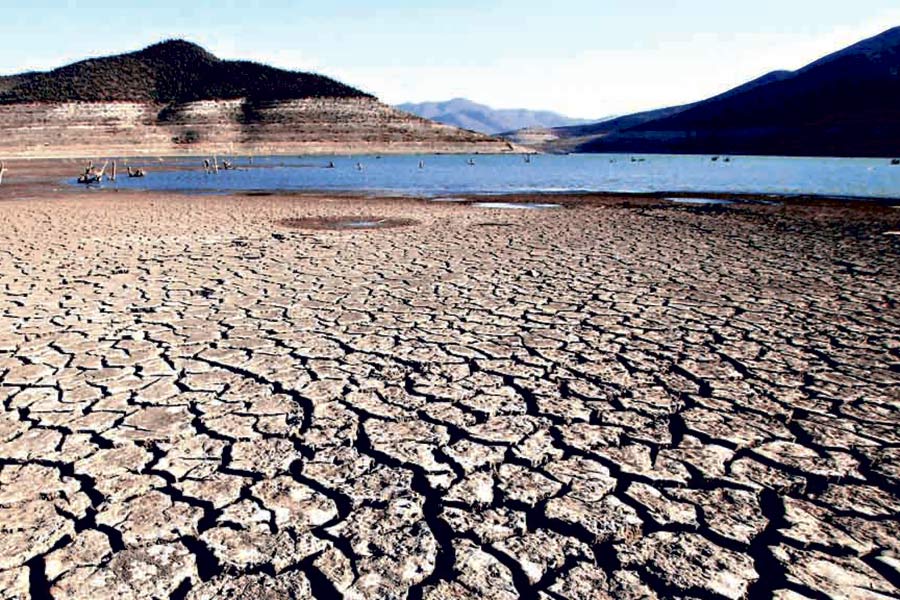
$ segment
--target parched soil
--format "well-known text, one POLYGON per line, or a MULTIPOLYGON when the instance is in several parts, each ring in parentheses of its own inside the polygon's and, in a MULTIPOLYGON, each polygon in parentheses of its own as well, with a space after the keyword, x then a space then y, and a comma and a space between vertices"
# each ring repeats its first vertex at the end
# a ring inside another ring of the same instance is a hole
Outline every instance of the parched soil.
POLYGON ((599 598, 896 598, 900 577, 900 237, 900 210, 885 208, 728 206, 712 209, 629 202, 567 202, 562 210, 510 211, 414 201, 315 197, 181 197, 149 194, 48 194, 0 204, 0 598, 71 598, 599 598), (418 222, 414 226, 341 231, 280 228, 285 218, 327 223, 350 214, 418 222))

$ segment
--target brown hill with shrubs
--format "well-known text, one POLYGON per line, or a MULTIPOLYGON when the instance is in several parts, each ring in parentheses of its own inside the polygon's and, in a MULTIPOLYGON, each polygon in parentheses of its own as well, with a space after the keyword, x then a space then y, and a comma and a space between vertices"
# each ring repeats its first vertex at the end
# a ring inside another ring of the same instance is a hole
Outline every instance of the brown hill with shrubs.
POLYGON ((252 62, 221 60, 195 44, 173 39, 133 53, 85 60, 49 71, 0 77, 0 156, 72 156, 93 155, 237 153, 426 152, 496 152, 513 151, 506 142, 418 118, 383 104, 369 94, 319 74, 287 71, 252 62))

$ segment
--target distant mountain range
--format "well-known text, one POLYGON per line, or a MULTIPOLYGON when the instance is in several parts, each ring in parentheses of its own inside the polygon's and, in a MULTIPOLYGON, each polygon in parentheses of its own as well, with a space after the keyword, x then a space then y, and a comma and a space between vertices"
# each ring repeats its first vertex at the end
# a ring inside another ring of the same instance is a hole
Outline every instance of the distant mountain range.
POLYGON ((823 58, 797 71, 776 71, 719 95, 696 103, 630 115, 585 126, 520 130, 504 134, 508 139, 552 152, 621 152, 749 154, 832 156, 900 156, 900 30, 899 26, 823 58))
POLYGON ((449 125, 486 134, 492 134, 532 127, 551 128, 590 123, 592 120, 571 118, 549 111, 535 111, 523 109, 496 109, 461 98, 441 102, 409 103, 397 105, 396 108, 418 116, 449 125))

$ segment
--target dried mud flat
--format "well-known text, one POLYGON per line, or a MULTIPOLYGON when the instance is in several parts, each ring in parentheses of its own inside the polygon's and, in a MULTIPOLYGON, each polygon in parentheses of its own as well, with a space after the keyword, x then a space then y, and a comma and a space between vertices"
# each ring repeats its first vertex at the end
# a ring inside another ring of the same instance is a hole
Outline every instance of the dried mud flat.
POLYGON ((419 202, 97 194, 0 203, 0 590, 2 598, 524 598, 896 598, 900 576, 900 311, 900 243, 884 231, 900 229, 899 211, 800 207, 704 209, 590 204, 552 211, 500 211, 419 202), (372 214, 416 223, 384 230, 304 231, 277 226, 280 220, 372 214))

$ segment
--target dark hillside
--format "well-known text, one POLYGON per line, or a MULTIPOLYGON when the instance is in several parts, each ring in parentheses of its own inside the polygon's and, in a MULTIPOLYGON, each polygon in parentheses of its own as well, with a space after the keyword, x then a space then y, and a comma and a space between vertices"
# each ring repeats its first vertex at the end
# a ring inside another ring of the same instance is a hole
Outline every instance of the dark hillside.
POLYGON ((593 152, 669 152, 860 156, 891 156, 900 153, 900 27, 894 29, 830 55, 794 72, 777 72, 726 93, 695 104, 675 114, 648 121, 583 144, 578 151, 593 152))
POLYGON ((121 101, 169 103, 181 103, 202 100, 246 98, 257 100, 279 100, 321 97, 345 98, 370 96, 322 75, 287 71, 252 62, 220 60, 197 45, 185 41, 175 40, 156 44, 138 52, 82 61, 47 72, 0 77, 0 104, 121 101))

